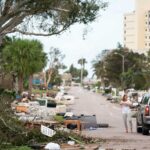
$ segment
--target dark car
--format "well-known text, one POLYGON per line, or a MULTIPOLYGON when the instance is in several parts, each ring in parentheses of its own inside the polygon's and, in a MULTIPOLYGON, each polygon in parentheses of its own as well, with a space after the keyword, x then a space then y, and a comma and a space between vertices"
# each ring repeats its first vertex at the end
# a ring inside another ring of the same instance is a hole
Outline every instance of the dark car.
POLYGON ((137 123, 137 131, 138 133, 142 132, 143 135, 147 135, 149 134, 150 126, 150 93, 145 94, 142 98, 142 99, 137 108, 137 113, 136 117, 137 123))

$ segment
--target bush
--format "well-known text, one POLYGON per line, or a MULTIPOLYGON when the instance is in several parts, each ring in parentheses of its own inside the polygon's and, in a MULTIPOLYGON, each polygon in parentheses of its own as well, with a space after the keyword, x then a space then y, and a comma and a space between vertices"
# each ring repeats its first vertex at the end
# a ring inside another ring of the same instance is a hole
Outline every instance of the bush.
POLYGON ((106 94, 112 93, 111 92, 111 88, 106 88, 104 89, 105 93, 106 94))
POLYGON ((32 150, 32 149, 26 146, 23 146, 17 147, 8 146, 2 149, 11 150, 32 150))
POLYGON ((9 149, 12 150, 32 150, 32 149, 26 146, 22 146, 20 147, 16 147, 9 149))

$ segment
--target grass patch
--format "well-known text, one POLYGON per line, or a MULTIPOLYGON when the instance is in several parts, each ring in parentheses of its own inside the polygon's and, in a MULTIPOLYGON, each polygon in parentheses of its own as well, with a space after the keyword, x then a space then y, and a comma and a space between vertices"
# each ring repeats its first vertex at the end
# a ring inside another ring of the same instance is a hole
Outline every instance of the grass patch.
POLYGON ((54 118, 54 120, 60 122, 58 123, 63 123, 64 119, 64 117, 59 115, 55 115, 54 118))
POLYGON ((2 149, 11 150, 32 150, 32 149, 26 146, 21 146, 17 147, 10 147, 4 148, 2 149))
POLYGON ((32 93, 37 94, 49 93, 56 94, 58 91, 58 89, 46 90, 34 89, 33 88, 32 93))

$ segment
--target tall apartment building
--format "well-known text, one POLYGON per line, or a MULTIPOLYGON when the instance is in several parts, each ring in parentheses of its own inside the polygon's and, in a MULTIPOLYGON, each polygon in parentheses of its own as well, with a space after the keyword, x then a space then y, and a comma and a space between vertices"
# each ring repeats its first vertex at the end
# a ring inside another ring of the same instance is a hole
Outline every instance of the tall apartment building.
POLYGON ((142 53, 146 53, 149 49, 150 51, 150 0, 135 0, 135 11, 131 13, 128 13, 124 15, 124 46, 134 51, 135 52, 142 53))

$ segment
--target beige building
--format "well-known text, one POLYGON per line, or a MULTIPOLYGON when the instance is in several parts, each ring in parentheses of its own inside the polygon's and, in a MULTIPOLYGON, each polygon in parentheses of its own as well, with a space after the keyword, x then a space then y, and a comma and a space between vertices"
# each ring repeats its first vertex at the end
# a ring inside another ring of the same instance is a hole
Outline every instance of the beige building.
POLYGON ((72 75, 69 73, 64 73, 61 78, 62 78, 63 84, 65 86, 71 86, 72 80, 72 75))
POLYGON ((124 17, 124 46, 136 52, 142 53, 146 53, 150 48, 150 0, 135 0, 135 11, 131 13, 125 14, 124 17))

